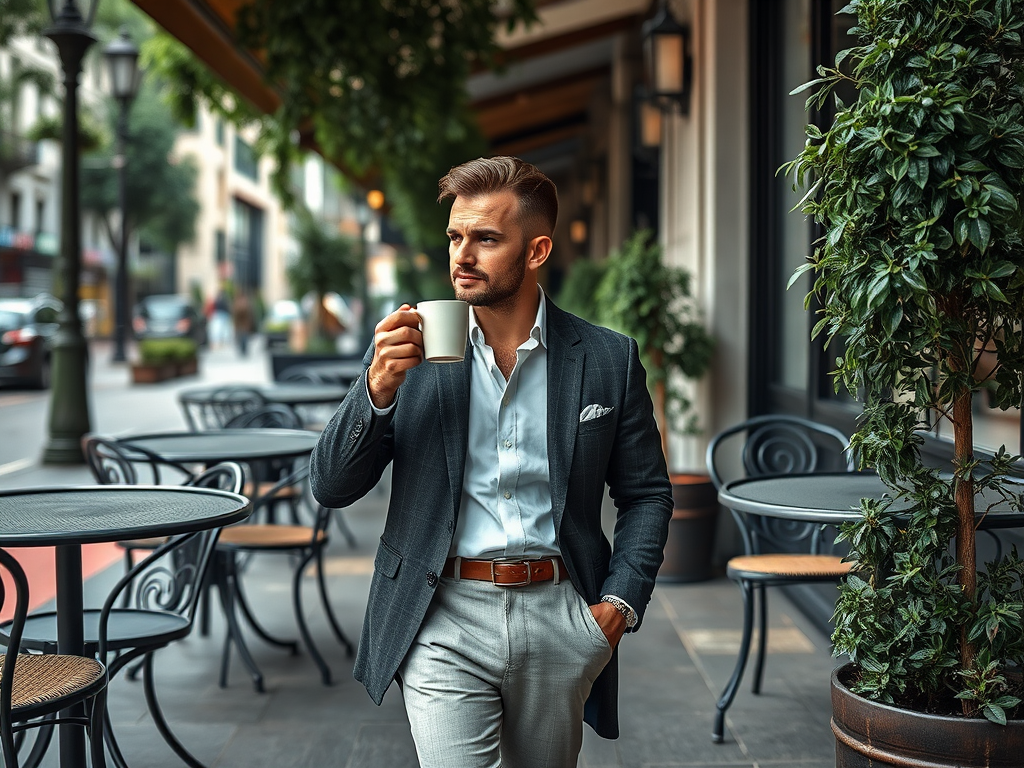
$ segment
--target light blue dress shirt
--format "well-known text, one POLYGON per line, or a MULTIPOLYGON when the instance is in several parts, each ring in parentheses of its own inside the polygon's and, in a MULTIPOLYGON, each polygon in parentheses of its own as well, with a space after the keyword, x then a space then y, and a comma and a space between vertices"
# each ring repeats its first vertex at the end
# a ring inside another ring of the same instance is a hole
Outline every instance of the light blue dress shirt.
POLYGON ((516 349, 517 361, 507 381, 495 362, 494 354, 470 308, 469 333, 472 356, 469 407, 469 429, 461 508, 449 555, 476 558, 558 555, 552 512, 547 444, 547 344, 544 293, 539 289, 540 301, 534 325, 527 340, 516 349))
MULTIPOLYGON (((544 557, 559 555, 551 506, 550 479, 547 449, 547 330, 544 291, 538 286, 540 300, 536 317, 528 339, 517 348, 517 360, 507 382, 495 362, 492 348, 488 345, 471 306, 469 310, 469 333, 472 357, 469 411, 469 432, 460 511, 449 555, 467 558, 544 557)), ((382 410, 373 405, 366 383, 367 397, 375 414, 387 414, 397 405, 397 399, 382 410)), ((609 594, 623 604, 635 616, 631 605, 609 594)))

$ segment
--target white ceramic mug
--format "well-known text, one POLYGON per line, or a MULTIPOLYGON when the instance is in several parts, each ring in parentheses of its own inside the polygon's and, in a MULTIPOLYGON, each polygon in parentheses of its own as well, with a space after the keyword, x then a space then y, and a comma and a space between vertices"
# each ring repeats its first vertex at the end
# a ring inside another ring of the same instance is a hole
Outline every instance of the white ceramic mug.
POLYGON ((419 302, 415 309, 420 318, 420 325, 423 336, 424 351, 426 360, 436 363, 457 362, 463 360, 468 336, 468 306, 466 302, 458 300, 434 300, 419 302))

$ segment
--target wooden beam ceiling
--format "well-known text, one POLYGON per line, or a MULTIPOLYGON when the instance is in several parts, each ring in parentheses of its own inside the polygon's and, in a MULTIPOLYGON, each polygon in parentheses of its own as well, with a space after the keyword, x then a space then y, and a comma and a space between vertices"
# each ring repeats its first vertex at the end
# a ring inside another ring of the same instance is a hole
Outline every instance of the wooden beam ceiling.
POLYGON ((558 123, 573 115, 587 112, 594 94, 594 89, 606 82, 608 69, 602 67, 481 101, 473 105, 482 131, 488 139, 493 140, 529 132, 547 124, 558 123))

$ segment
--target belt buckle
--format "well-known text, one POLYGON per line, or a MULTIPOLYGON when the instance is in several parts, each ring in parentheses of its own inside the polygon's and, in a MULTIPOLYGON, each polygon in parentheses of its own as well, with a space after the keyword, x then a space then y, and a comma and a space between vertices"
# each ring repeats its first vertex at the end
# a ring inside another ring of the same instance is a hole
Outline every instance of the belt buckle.
POLYGON ((528 559, 509 557, 495 558, 490 561, 491 581, 494 586, 503 587, 518 587, 530 585, 532 582, 532 570, 531 563, 538 561, 535 559, 528 559), (498 583, 496 580, 495 564, 521 564, 526 566, 526 577, 525 581, 521 581, 509 583, 498 583))

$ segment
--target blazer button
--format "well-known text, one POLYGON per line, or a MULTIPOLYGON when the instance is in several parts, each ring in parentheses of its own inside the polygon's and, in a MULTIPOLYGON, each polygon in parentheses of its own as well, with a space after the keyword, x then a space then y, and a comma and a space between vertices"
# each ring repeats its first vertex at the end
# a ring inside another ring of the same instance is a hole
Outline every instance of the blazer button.
POLYGON ((426 580, 429 587, 435 587, 438 579, 436 573, 431 571, 426 574, 426 580))

